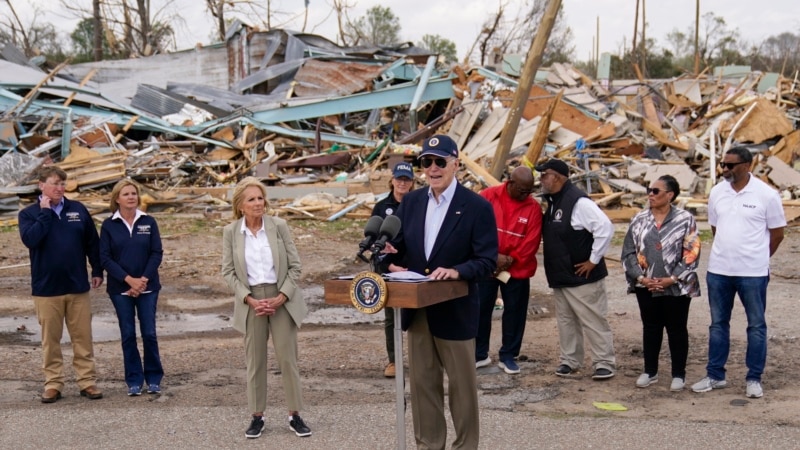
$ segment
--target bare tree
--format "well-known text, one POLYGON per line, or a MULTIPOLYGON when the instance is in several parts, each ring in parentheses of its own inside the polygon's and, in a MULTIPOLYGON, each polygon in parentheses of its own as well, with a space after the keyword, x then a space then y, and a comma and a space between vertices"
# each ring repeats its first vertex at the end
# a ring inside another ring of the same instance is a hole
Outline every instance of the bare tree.
MULTIPOLYGON (((3 28, 0 32, 6 36, 0 35, 0 38, 16 45, 22 48, 25 53, 30 55, 32 51, 32 48, 30 40, 27 35, 25 27, 20 20, 10 0, 7 0, 8 7, 14 20, 12 20, 10 16, 7 21, 0 22, 0 26, 3 28)), ((38 11, 35 11, 34 17, 38 16, 38 11)))
POLYGON ((174 30, 172 23, 176 20, 177 14, 173 6, 174 0, 165 0, 160 8, 152 8, 150 0, 104 0, 100 2, 93 0, 93 11, 85 10, 85 2, 78 0, 58 0, 63 8, 73 16, 79 19, 99 17, 100 26, 95 25, 95 32, 101 29, 112 51, 118 57, 144 56, 169 50, 174 48, 174 30), (99 3, 99 15, 94 9, 95 3, 99 3))
POLYGON ((771 36, 761 43, 761 45, 753 50, 754 68, 771 71, 779 72, 786 76, 800 70, 800 34, 795 34, 788 32, 784 32, 774 36, 771 36))
MULTIPOLYGON (((494 52, 505 53, 525 53, 536 34, 547 5, 547 0, 526 0, 513 17, 507 8, 507 4, 504 0, 499 3, 497 11, 487 18, 476 41, 480 54, 480 63, 485 64, 489 54, 494 52)), ((562 4, 559 10, 554 26, 546 47, 542 65, 548 65, 553 62, 566 61, 572 57, 574 53, 572 30, 566 24, 566 20, 562 4)), ((464 59, 469 60, 476 45, 474 43, 464 59)))
POLYGON ((225 37, 226 31, 225 10, 224 12, 225 5, 229 3, 224 0, 206 0, 207 9, 214 18, 217 25, 216 36, 218 41, 222 41, 225 37))
POLYGON ((698 53, 701 60, 705 61, 707 65, 713 65, 719 62, 724 62, 731 63, 730 59, 732 51, 738 53, 738 42, 740 35, 738 29, 730 29, 727 24, 724 18, 716 15, 712 12, 708 12, 702 15, 698 53))
POLYGON ((350 35, 348 31, 352 29, 352 22, 349 16, 348 11, 352 9, 355 5, 355 3, 351 4, 346 1, 348 0, 332 0, 332 5, 336 15, 338 32, 337 40, 344 46, 350 46, 357 37, 350 35))

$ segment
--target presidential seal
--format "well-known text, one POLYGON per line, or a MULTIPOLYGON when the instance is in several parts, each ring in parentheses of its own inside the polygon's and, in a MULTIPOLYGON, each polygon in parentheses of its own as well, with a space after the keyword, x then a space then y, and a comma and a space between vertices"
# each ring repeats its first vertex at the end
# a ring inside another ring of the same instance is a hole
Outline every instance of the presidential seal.
POLYGON ((362 272, 354 277, 350 286, 350 296, 353 306, 362 313, 373 314, 382 310, 385 306, 387 301, 388 295, 386 284, 381 276, 373 272, 362 272))

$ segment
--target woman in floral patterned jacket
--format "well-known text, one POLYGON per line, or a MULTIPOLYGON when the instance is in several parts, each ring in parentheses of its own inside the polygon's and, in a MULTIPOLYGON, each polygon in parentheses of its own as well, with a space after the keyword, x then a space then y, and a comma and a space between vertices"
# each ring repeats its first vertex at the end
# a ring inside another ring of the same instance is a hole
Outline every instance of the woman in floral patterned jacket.
POLYGON ((649 208, 633 217, 624 241, 621 258, 629 287, 627 292, 636 294, 643 325, 643 344, 644 370, 636 382, 636 386, 643 388, 658 381, 658 361, 665 327, 667 332, 672 364, 672 376, 671 391, 679 391, 683 389, 686 377, 685 370, 688 353, 688 336, 687 323, 691 297, 700 296, 700 287, 697 272, 701 245, 694 217, 688 212, 672 205, 681 189, 675 177, 665 175, 652 182, 648 190, 649 208))

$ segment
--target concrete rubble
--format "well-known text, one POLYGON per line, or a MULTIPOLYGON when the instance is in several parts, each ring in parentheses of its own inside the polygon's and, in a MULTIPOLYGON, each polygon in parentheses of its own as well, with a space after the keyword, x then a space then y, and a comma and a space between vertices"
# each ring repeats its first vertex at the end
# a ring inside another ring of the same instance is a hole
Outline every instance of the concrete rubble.
MULTIPOLYGON (((35 169, 44 164, 55 164, 69 173, 68 196, 82 199, 96 214, 107 211, 107 196, 114 183, 126 176, 142 184, 144 206, 152 211, 200 211, 210 216, 228 210, 232 185, 243 176, 254 173, 268 184, 274 212, 286 218, 333 220, 339 217, 368 217, 377 196, 388 191, 391 166, 404 159, 413 163, 422 139, 435 133, 448 133, 461 147, 461 181, 476 190, 499 182, 489 171, 518 82, 500 67, 442 67, 433 54, 409 44, 391 48, 342 48, 320 36, 277 30, 262 32, 237 23, 225 43, 139 59, 41 67, 31 64, 17 48, 0 48, 0 224, 14 224, 17 211, 36 197, 35 169)), ((646 185, 662 174, 672 174, 682 186, 681 204, 703 218, 707 194, 720 175, 718 163, 725 149, 744 144, 756 155, 751 171, 781 192, 788 221, 800 217, 800 84, 797 73, 791 78, 730 66, 665 80, 610 80, 601 72, 595 80, 568 64, 555 64, 538 72, 504 167, 511 168, 552 156, 566 160, 572 169, 572 178, 616 221, 626 221, 646 204, 646 185)))

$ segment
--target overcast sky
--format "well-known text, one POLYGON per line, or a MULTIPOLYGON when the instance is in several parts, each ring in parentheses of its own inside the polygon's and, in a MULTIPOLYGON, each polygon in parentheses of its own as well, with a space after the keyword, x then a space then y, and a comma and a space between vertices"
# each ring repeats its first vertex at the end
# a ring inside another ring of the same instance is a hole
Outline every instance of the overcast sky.
MULTIPOLYGON (((373 5, 388 7, 400 18, 402 40, 418 42, 424 34, 437 34, 455 42, 460 60, 472 44, 486 18, 497 9, 499 0, 347 0, 351 4, 355 4, 350 17, 360 17, 373 5)), ((562 0, 568 25, 573 30, 576 60, 590 59, 598 18, 600 23, 600 52, 618 53, 624 46, 629 48, 633 32, 636 0, 562 0)), ((701 15, 710 11, 724 18, 730 28, 738 28, 743 39, 753 42, 758 42, 770 36, 784 32, 800 33, 800 0, 700 0, 701 15)), ((685 30, 694 24, 696 0, 652 0, 647 3, 647 36, 655 38, 659 45, 666 45, 665 35, 674 28, 685 30)), ((179 49, 188 48, 197 43, 208 43, 213 25, 205 8, 205 2, 200 0, 175 0, 173 5, 185 19, 186 26, 177 26, 179 49)), ((72 31, 76 20, 67 19, 53 7, 57 0, 10 0, 25 24, 29 24, 32 17, 33 5, 39 5, 43 12, 36 20, 51 22, 64 31, 72 31)), ((331 13, 330 0, 310 0, 307 31, 322 35, 335 41, 336 29, 335 16, 331 13)), ((303 0, 272 0, 273 10, 297 13, 295 19, 286 24, 283 28, 301 30, 303 17, 303 0)), ((509 10, 516 11, 522 0, 503 0, 509 3, 509 10)), ((3 0, 0 4, 0 15, 8 14, 8 7, 3 0)), ((165 2, 158 0, 151 0, 154 9, 165 2)), ((91 9, 91 0, 77 0, 84 3, 91 9)), ((257 0, 264 5, 267 0, 257 0)))

